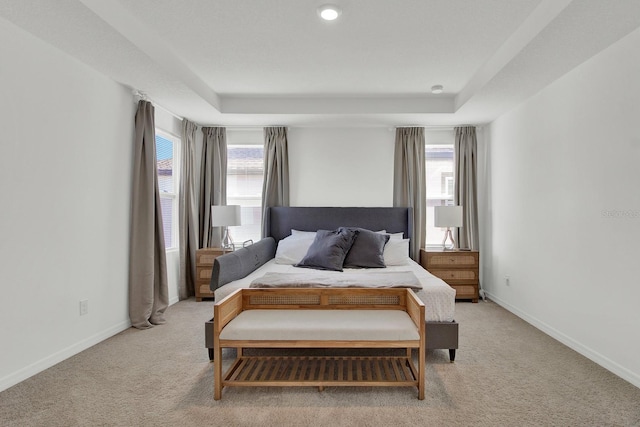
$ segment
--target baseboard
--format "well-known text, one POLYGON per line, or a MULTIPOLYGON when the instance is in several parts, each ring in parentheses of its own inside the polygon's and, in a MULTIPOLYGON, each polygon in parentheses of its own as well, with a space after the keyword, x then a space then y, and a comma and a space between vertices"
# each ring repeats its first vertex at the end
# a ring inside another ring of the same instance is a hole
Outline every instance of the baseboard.
POLYGON ((484 291, 489 299, 527 322, 543 332, 613 373, 637 387, 640 388, 640 375, 631 371, 592 349, 575 340, 547 324, 504 301, 487 291, 484 291))
POLYGON ((119 323, 101 332, 96 334, 44 358, 18 371, 0 379, 0 391, 5 390, 69 358, 131 327, 131 323, 127 320, 119 323))

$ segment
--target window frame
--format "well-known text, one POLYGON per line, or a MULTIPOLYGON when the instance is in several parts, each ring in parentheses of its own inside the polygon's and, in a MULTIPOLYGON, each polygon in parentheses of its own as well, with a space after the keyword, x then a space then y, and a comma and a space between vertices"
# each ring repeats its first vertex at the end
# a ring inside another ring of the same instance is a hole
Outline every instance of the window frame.
MULTIPOLYGON (((263 128, 239 128, 235 129, 231 128, 227 128, 227 157, 232 147, 251 147, 262 148, 263 152, 263 156, 261 166, 262 167, 260 191, 257 198, 255 197, 239 195, 231 195, 230 190, 229 158, 227 158, 227 188, 226 190, 227 204, 238 204, 242 206, 243 218, 247 215, 246 206, 242 205, 242 200, 258 200, 258 205, 260 212, 260 220, 258 229, 259 231, 256 235, 250 234, 254 243, 261 238, 262 222, 262 187, 264 180, 264 145, 263 128)), ((244 224, 238 227, 230 227, 230 232, 234 234, 234 244, 242 247, 243 241, 237 237, 238 228, 250 225, 251 224, 244 224)))
MULTIPOLYGON (((165 252, 175 251, 179 250, 179 200, 181 171, 180 167, 181 147, 182 142, 180 137, 170 132, 156 126, 155 131, 155 137, 159 136, 172 142, 173 154, 173 167, 172 171, 173 185, 173 192, 159 192, 160 199, 167 199, 171 200, 172 207, 171 224, 171 228, 170 232, 172 245, 168 247, 165 241, 165 252)), ((156 161, 156 174, 159 179, 159 174, 157 168, 157 159, 156 161)), ((165 225, 163 222, 163 232, 165 225)), ((154 137, 154 143, 157 143, 154 137)), ((154 147, 157 149, 157 145, 154 147)))
MULTIPOLYGON (((440 201, 440 205, 449 206, 454 204, 455 180, 455 135, 453 131, 446 130, 444 131, 434 131, 427 134, 425 144, 425 172, 427 179, 427 187, 425 197, 427 205, 427 209, 429 212, 429 202, 440 201), (451 167, 451 172, 442 172, 439 178, 438 187, 439 193, 435 198, 433 192, 429 195, 429 171, 430 171, 427 151, 431 148, 446 148, 452 150, 451 167), (452 191, 450 195, 448 191, 450 187, 452 191)), ((429 225, 433 218, 428 216, 425 226, 426 233, 425 240, 425 248, 432 248, 441 247, 441 240, 444 236, 445 230, 429 225), (441 235, 436 238, 430 238, 429 230, 435 229, 433 228, 442 230, 441 235)))

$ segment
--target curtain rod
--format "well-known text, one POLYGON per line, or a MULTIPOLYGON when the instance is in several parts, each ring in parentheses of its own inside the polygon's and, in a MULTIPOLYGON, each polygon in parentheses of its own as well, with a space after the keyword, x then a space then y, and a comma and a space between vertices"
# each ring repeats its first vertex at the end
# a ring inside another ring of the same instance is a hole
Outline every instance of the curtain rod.
POLYGON ((422 127, 426 129, 445 130, 453 130, 458 127, 473 127, 480 128, 483 126, 481 125, 465 124, 461 124, 459 125, 425 125, 403 126, 396 126, 395 129, 401 128, 405 128, 422 127))
POLYGON ((154 105, 155 106, 160 109, 173 116, 179 120, 183 121, 185 119, 162 106, 152 101, 151 101, 154 105))
POLYGON ((217 126, 229 128, 237 130, 244 130, 242 129, 250 130, 254 130, 267 128, 272 127, 284 127, 288 129, 290 128, 290 126, 280 125, 217 125, 217 126))
POLYGON ((146 93, 135 89, 133 89, 132 92, 135 98, 137 98, 140 100, 151 102, 154 106, 155 107, 162 110, 171 115, 179 120, 184 120, 184 118, 180 116, 169 110, 152 99, 150 99, 146 93))

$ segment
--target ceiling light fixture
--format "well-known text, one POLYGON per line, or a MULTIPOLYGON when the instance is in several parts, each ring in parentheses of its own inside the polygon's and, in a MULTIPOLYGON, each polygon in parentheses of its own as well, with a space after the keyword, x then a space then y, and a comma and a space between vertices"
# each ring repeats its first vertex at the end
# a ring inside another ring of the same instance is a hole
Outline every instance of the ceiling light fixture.
POLYGON ((431 87, 431 92, 434 94, 441 94, 443 91, 443 86, 441 85, 435 85, 431 87))
POLYGON ((319 15, 323 20, 332 21, 336 19, 340 16, 342 11, 338 6, 330 4, 326 4, 321 6, 317 9, 319 15))

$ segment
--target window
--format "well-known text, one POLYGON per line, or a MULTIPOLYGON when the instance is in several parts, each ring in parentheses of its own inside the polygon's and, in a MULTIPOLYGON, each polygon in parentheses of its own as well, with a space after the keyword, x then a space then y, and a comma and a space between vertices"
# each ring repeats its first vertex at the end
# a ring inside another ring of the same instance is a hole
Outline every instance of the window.
POLYGON ((228 228, 235 245, 241 244, 248 240, 258 241, 261 236, 261 228, 262 214, 261 210, 264 162, 264 152, 262 130, 256 131, 235 131, 227 129, 227 205, 241 205, 241 226, 228 228))
POLYGON ((439 131, 435 137, 427 133, 426 157, 425 161, 427 194, 427 207, 426 246, 441 245, 446 230, 434 226, 434 206, 453 205, 454 199, 454 158, 453 133, 439 131))
POLYGON ((175 249, 178 245, 178 199, 177 195, 178 187, 178 168, 177 155, 179 147, 180 139, 157 128, 155 140, 156 147, 157 170, 161 207, 165 245, 165 249, 175 249))

